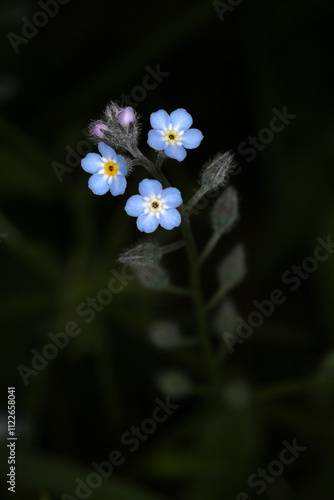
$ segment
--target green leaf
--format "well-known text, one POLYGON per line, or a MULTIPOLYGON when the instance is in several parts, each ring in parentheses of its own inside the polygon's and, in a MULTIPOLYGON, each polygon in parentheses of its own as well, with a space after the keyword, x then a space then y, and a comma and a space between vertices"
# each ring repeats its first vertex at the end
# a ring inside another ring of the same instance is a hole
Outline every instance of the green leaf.
MULTIPOLYGON (((31 451, 24 451, 18 450, 16 468, 19 474, 18 486, 26 491, 43 489, 49 492, 49 494, 62 495, 66 493, 71 496, 77 498, 75 492, 76 484, 75 479, 80 478, 84 483, 89 474, 96 472, 93 468, 82 467, 67 461, 53 458, 52 457, 31 451)), ((136 485, 131 485, 123 480, 115 478, 111 475, 111 479, 103 479, 100 487, 93 490, 94 500, 162 500, 162 497, 141 488, 136 485)), ((6 451, 1 451, 0 456, 1 457, 0 470, 4 478, 8 467, 6 455, 6 451)))
POLYGON ((0 170, 0 194, 2 197, 17 196, 22 196, 49 200, 58 182, 51 167, 51 160, 42 148, 34 143, 33 140, 2 117, 0 117, 0 138, 1 142, 0 151, 0 160, 2 167, 0 170))
POLYGON ((11 250, 18 260, 20 262, 28 268, 48 279, 58 280, 61 272, 61 268, 60 263, 52 248, 47 244, 41 241, 30 241, 19 228, 12 223, 7 217, 0 212, 0 229, 9 235, 3 241, 3 245, 11 249, 11 250))

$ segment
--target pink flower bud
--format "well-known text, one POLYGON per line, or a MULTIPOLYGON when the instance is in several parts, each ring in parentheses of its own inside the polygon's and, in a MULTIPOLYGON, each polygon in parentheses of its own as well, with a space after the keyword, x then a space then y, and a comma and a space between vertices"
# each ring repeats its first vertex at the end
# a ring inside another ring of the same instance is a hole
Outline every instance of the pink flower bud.
POLYGON ((98 123, 93 126, 92 131, 93 134, 100 138, 104 138, 104 134, 103 131, 107 131, 108 129, 108 127, 102 123, 98 123))
POLYGON ((127 107, 124 109, 122 109, 115 114, 115 116, 119 124, 125 128, 129 127, 130 124, 134 122, 135 118, 135 113, 133 108, 131 107, 127 107))

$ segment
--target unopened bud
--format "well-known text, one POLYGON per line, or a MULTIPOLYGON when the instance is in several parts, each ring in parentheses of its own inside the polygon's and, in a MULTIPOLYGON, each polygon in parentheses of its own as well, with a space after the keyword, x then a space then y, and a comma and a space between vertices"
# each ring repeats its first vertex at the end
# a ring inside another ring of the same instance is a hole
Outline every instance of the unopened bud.
POLYGON ((105 134, 104 132, 108 131, 108 127, 104 124, 101 122, 94 122, 96 123, 92 124, 90 130, 91 134, 92 134, 99 138, 105 138, 105 134))
POLYGON ((132 107, 122 107, 115 102, 110 102, 105 109, 102 117, 100 120, 92 122, 89 128, 91 140, 96 143, 100 142, 100 139, 103 138, 103 142, 114 149, 119 148, 130 151, 137 144, 139 132, 139 125, 136 113, 132 107))
POLYGON ((159 264, 149 265, 151 266, 141 267, 135 268, 135 271, 140 282, 143 286, 150 289, 161 290, 165 289, 169 284, 169 277, 165 269, 159 264))
POLYGON ((167 349, 175 347, 179 345, 182 338, 179 326, 175 323, 168 321, 159 321, 151 324, 148 331, 148 336, 149 338, 155 346, 161 349, 167 349))
POLYGON ((218 275, 220 283, 227 289, 231 289, 242 281, 246 273, 245 254, 244 249, 242 245, 237 245, 225 258, 221 264, 218 270, 218 275))
POLYGON ((226 299, 223 304, 218 310, 214 317, 213 322, 213 329, 215 333, 219 336, 223 335, 226 332, 230 332, 232 333, 236 331, 237 325, 237 317, 238 313, 234 303, 231 299, 226 299))
POLYGON ((122 252, 118 259, 122 264, 128 265, 135 268, 144 267, 154 265, 160 261, 162 257, 162 251, 160 245, 152 242, 148 242, 139 244, 132 248, 122 252))
POLYGON ((211 224, 214 231, 222 234, 228 231, 233 225, 236 221, 238 217, 238 198, 236 190, 232 186, 227 187, 219 197, 213 207, 211 214, 211 224))
POLYGON ((133 108, 131 107, 127 107, 123 109, 121 109, 115 113, 115 117, 119 124, 125 128, 128 128, 132 122, 133 123, 135 120, 135 112, 133 108))
POLYGON ((234 160, 232 152, 218 153, 215 158, 207 163, 203 168, 201 173, 200 180, 202 187, 206 192, 208 191, 215 190, 224 186, 227 184, 229 177, 236 164, 234 160))
POLYGON ((223 392, 223 399, 230 409, 238 411, 248 408, 251 402, 251 396, 252 398, 251 390, 248 384, 241 380, 236 380, 227 385, 223 392))
POLYGON ((163 372, 156 375, 156 384, 163 393, 172 397, 179 398, 185 397, 189 395, 193 392, 192 384, 187 375, 179 371, 175 370, 171 370, 163 372))

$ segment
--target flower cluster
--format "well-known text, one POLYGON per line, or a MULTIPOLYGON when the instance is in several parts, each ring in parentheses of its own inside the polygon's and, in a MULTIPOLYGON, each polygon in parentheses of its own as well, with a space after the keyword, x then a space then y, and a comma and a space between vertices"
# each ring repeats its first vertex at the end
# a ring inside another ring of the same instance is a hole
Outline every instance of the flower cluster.
POLYGON ((133 108, 129 106, 125 108, 120 107, 116 102, 110 102, 104 111, 102 117, 98 120, 92 122, 89 127, 89 134, 92 141, 97 144, 102 141, 114 148, 127 149, 128 144, 136 144, 137 142, 140 129, 139 126, 136 112, 133 108))
MULTIPOLYGON (((126 177, 129 173, 129 162, 136 163, 142 158, 137 146, 137 142, 139 127, 136 112, 130 107, 122 108, 112 101, 107 107, 101 120, 95 121, 91 124, 89 129, 92 140, 98 144, 99 153, 88 153, 81 163, 83 169, 92 175, 89 180, 88 184, 93 193, 97 195, 104 195, 109 191, 114 196, 123 195, 127 186, 127 181, 126 177), (133 156, 133 160, 128 161, 128 166, 124 157, 116 153, 115 149, 125 150, 133 156)), ((160 181, 153 179, 143 179, 139 185, 139 194, 130 197, 126 203, 125 210, 129 216, 137 217, 137 226, 140 231, 151 234, 159 225, 168 230, 178 227, 181 223, 181 215, 177 209, 183 202, 180 191, 168 185, 164 187, 160 181)), ((191 116, 185 109, 178 109, 169 114, 164 110, 160 110, 151 114, 150 120, 152 128, 148 134, 148 144, 157 151, 164 151, 165 155, 180 162, 186 158, 186 149, 198 148, 204 136, 199 130, 190 128, 193 121, 191 116)), ((155 173, 153 163, 149 171, 155 173)), ((142 165, 147 167, 147 163, 142 165)))
MULTIPOLYGON (((201 268, 216 246, 222 236, 233 227, 239 216, 237 191, 227 184, 236 167, 233 152, 220 152, 204 164, 199 174, 198 187, 184 206, 180 190, 170 185, 162 170, 162 164, 168 157, 182 163, 190 150, 197 148, 204 137, 199 129, 192 128, 193 118, 183 107, 168 114, 163 108, 150 115, 151 129, 148 133, 147 144, 157 152, 155 163, 143 154, 138 147, 138 115, 131 106, 121 107, 112 101, 107 107, 101 119, 92 123, 89 128, 92 140, 97 144, 99 153, 89 153, 82 161, 82 168, 91 175, 87 184, 94 194, 103 195, 109 192, 116 197, 126 192, 129 175, 134 167, 144 167, 149 174, 138 179, 138 191, 128 197, 124 204, 124 210, 128 216, 136 218, 136 226, 140 232, 151 234, 160 226, 169 231, 182 225, 183 238, 160 245, 148 237, 122 252, 117 261, 132 270, 140 285, 156 293, 172 294, 182 297, 189 297, 193 301, 198 338, 190 336, 173 321, 154 321, 148 331, 148 336, 154 346, 160 349, 178 349, 194 345, 194 364, 196 368, 198 349, 203 349, 207 362, 207 373, 203 373, 208 383, 212 384, 212 394, 218 397, 221 391, 216 391, 222 371, 219 365, 228 349, 234 351, 236 323, 236 310, 232 302, 225 298, 228 292, 240 283, 246 272, 246 261, 243 245, 237 245, 220 261, 216 273, 216 288, 209 300, 205 300, 201 290, 201 268), (187 251, 189 262, 189 286, 180 286, 164 266, 163 257, 184 247, 187 251), (209 204, 208 200, 217 197, 210 211, 211 233, 203 249, 197 248, 191 225, 190 217, 209 204), (226 344, 221 344, 219 353, 215 350, 218 340, 209 338, 208 312, 217 307, 218 311, 213 320, 213 330, 226 344)), ((178 398, 195 396, 203 386, 196 381, 181 369, 172 367, 156 374, 155 381, 159 390, 178 398)), ((241 402, 232 400, 229 389, 224 396, 228 404, 238 406, 241 402)), ((242 386, 237 388, 247 403, 247 390, 242 386)))

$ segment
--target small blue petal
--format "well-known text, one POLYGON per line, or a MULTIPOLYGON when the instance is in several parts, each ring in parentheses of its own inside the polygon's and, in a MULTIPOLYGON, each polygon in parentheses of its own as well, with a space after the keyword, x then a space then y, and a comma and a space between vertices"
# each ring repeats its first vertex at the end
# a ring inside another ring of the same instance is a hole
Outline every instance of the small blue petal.
POLYGON ((181 223, 181 216, 179 212, 174 208, 172 208, 167 210, 163 213, 161 213, 160 218, 160 223, 162 227, 168 230, 170 230, 180 225, 181 223))
POLYGON ((173 128, 177 130, 177 131, 188 130, 191 126, 193 122, 192 116, 184 109, 182 108, 176 110, 171 113, 170 118, 173 128))
POLYGON ((186 131, 182 136, 181 140, 184 146, 188 149, 193 149, 198 147, 201 142, 203 138, 203 134, 197 129, 193 129, 186 131))
POLYGON ((165 110, 160 110, 151 114, 150 119, 151 126, 155 129, 161 130, 165 130, 169 126, 170 122, 170 118, 168 114, 165 110))
POLYGON ((127 168, 125 160, 121 155, 117 155, 116 158, 116 162, 119 170, 122 175, 126 175, 127 173, 127 168))
POLYGON ((139 192, 142 196, 146 197, 150 197, 157 196, 162 193, 162 186, 160 182, 156 180, 145 179, 139 183, 139 192))
POLYGON ((110 191, 113 196, 117 196, 123 194, 124 194, 126 187, 127 183, 126 178, 122 175, 116 175, 112 180, 110 184, 110 191))
POLYGON ((146 204, 142 196, 138 195, 134 195, 129 198, 125 206, 125 210, 129 216, 132 216, 137 217, 141 214, 142 214, 146 206, 146 204))
POLYGON ((183 161, 187 154, 185 148, 184 150, 183 146, 173 145, 169 145, 165 148, 165 152, 167 156, 173 159, 175 159, 179 161, 183 161))
POLYGON ((158 151, 159 151, 163 150, 165 146, 165 142, 162 135, 160 131, 156 130, 150 130, 148 134, 148 141, 149 146, 158 151))
POLYGON ((145 214, 143 213, 138 217, 137 222, 137 226, 139 230, 146 233, 150 233, 156 230, 159 224, 159 222, 155 215, 155 214, 149 212, 149 213, 145 214))
POLYGON ((92 190, 94 194, 98 195, 102 195, 106 194, 109 189, 108 179, 107 179, 105 174, 98 174, 96 173, 90 177, 88 184, 89 188, 92 190))
POLYGON ((103 168, 104 164, 102 160, 101 156, 96 153, 88 153, 86 157, 85 158, 81 160, 81 165, 84 170, 89 173, 95 173, 102 168, 103 168))
POLYGON ((116 154, 113 148, 110 147, 105 144, 106 143, 100 142, 98 145, 98 147, 99 151, 104 158, 113 160, 116 159, 116 154))
POLYGON ((162 197, 163 201, 164 201, 168 208, 175 208, 181 205, 183 201, 181 195, 180 191, 175 188, 171 187, 163 190, 162 197))

